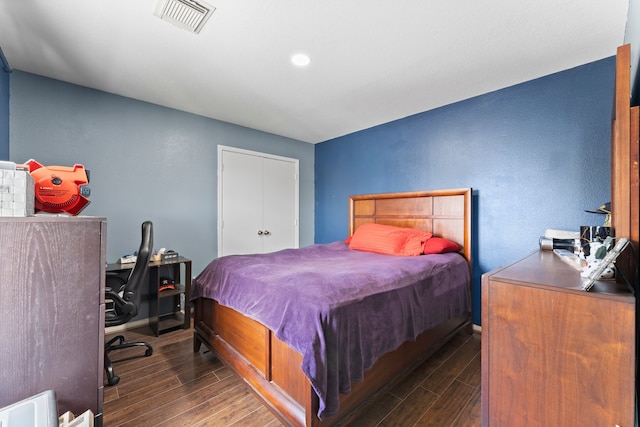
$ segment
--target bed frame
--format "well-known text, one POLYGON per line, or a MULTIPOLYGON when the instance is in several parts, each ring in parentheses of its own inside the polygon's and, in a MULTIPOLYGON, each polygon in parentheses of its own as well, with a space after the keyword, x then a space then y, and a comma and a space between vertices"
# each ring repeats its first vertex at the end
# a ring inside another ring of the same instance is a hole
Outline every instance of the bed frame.
MULTIPOLYGON (((396 350, 381 357, 365 375, 364 382, 352 384, 352 392, 340 396, 340 412, 333 417, 321 420, 317 417, 318 399, 301 368, 302 355, 281 342, 270 329, 211 299, 200 298, 195 301, 194 344, 195 353, 204 344, 237 376, 244 381, 265 405, 286 425, 314 427, 345 424, 354 419, 367 405, 409 374, 459 331, 464 328, 471 332, 471 317, 454 318, 423 333, 414 341, 407 341, 396 350)), ((363 223, 376 223, 423 229, 457 242, 463 247, 462 253, 471 267, 472 248, 471 241, 471 188, 460 189, 351 196, 349 202, 349 236, 363 223)))

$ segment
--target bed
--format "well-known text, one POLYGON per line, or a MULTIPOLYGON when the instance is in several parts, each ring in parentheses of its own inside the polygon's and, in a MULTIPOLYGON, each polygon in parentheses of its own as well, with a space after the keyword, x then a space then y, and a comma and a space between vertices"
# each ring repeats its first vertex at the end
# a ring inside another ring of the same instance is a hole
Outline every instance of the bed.
POLYGON ((288 273, 278 273, 258 255, 225 257, 214 261, 193 281, 192 296, 194 307, 194 351, 199 351, 202 343, 239 377, 284 424, 295 426, 324 426, 348 423, 370 403, 410 373, 461 329, 471 332, 471 188, 445 190, 359 195, 349 197, 349 237, 363 224, 378 224, 423 230, 459 244, 460 252, 416 257, 398 257, 350 250, 344 241, 269 254, 289 266, 293 257, 322 259, 324 275, 295 265, 288 273), (353 271, 369 269, 376 278, 386 276, 391 267, 377 257, 383 257, 400 266, 388 274, 398 286, 392 289, 387 283, 372 290, 369 284, 363 291, 336 287, 341 295, 349 295, 349 304, 330 298, 335 282, 343 279, 332 275, 342 261, 340 257, 357 257, 344 259, 353 271), (313 291, 312 277, 319 280, 330 302, 316 304, 324 308, 318 313, 312 311, 312 303, 325 297, 313 291), (424 280, 433 280, 435 291, 422 291, 420 285, 407 277, 415 277, 424 280), (365 311, 364 305, 369 302, 390 321, 383 321, 365 311), (430 263, 428 277, 412 270, 415 263, 430 263), (265 278, 275 278, 280 292, 269 292, 265 278), (405 336, 381 335, 384 328, 397 328, 405 336), (424 308, 424 299, 433 299, 439 308, 433 310, 424 308), (456 273, 448 273, 443 265, 455 265, 456 273), (347 355, 346 347, 356 348, 356 355, 347 355), (367 322, 378 322, 378 327, 368 329, 367 322), (403 277, 395 278, 395 270, 403 270, 403 277), (284 302, 275 302, 279 293, 285 298, 284 302), (285 323, 284 319, 292 316, 293 322, 285 323), (288 276, 299 270, 301 276, 288 276), (369 334, 376 339, 367 341, 369 334))

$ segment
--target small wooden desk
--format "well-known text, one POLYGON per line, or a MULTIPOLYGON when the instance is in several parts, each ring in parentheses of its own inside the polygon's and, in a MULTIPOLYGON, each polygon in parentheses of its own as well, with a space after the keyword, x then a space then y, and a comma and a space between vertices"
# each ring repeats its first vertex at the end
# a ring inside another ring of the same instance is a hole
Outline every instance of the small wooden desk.
MULTIPOLYGON (((149 288, 149 325, 156 336, 173 330, 190 328, 190 313, 189 300, 192 276, 192 260, 179 256, 173 259, 158 261, 150 261, 149 266, 148 284, 149 288), (160 277, 171 277, 175 282, 175 289, 159 291, 160 277)), ((117 263, 107 264, 106 272, 126 272, 134 268, 134 263, 123 264, 117 263)))

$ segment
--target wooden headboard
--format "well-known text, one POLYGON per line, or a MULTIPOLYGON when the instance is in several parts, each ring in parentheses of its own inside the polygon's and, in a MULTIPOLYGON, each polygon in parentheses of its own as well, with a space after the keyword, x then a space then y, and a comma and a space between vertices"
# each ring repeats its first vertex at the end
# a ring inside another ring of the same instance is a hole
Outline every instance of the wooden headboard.
POLYGON ((367 223, 374 223, 421 229, 431 232, 436 236, 446 238, 460 244, 463 248, 462 252, 471 267, 472 246, 471 239, 472 214, 471 203, 472 188, 468 188, 427 191, 387 193, 351 196, 349 202, 349 236, 361 225, 367 223))

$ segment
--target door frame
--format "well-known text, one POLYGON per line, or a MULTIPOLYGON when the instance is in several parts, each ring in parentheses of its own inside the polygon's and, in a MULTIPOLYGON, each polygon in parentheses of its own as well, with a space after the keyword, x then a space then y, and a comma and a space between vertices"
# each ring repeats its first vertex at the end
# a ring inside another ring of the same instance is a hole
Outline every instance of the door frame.
POLYGON ((299 183, 300 179, 299 168, 299 159, 281 156, 255 151, 228 146, 218 144, 217 157, 217 227, 217 256, 221 257, 222 239, 222 230, 223 220, 222 215, 223 197, 222 190, 223 186, 222 171, 223 165, 222 160, 224 151, 228 151, 248 155, 282 161, 290 162, 294 164, 295 172, 295 207, 294 218, 295 247, 299 248, 299 183))

